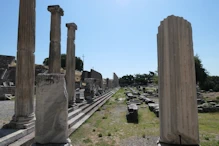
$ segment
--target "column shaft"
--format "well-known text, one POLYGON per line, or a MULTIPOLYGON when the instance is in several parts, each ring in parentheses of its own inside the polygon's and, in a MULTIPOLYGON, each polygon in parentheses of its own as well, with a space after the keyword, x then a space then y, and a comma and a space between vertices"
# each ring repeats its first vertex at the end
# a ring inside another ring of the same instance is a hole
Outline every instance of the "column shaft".
POLYGON ((198 119, 196 90, 195 73, 194 56, 193 52, 192 31, 191 24, 187 21, 180 17, 173 16, 169 16, 161 22, 161 24, 158 29, 157 42, 158 40, 158 61, 159 83, 160 113, 160 142, 171 144, 180 144, 198 145, 199 143, 198 119))
POLYGON ((72 23, 69 23, 65 25, 68 29, 67 38, 67 47, 66 70, 66 79, 67 89, 68 93, 69 105, 71 105, 75 103, 75 42, 74 44, 75 36, 75 32, 77 29, 77 28, 76 24, 72 23))
POLYGON ((61 43, 60 45, 61 37, 61 16, 65 15, 64 14, 63 10, 57 5, 53 5, 55 6, 48 6, 48 11, 52 12, 51 13, 51 23, 50 38, 49 62, 49 73, 60 73, 61 65, 61 43))
POLYGON ((35 118, 34 109, 34 93, 35 71, 35 54, 34 56, 35 48, 35 22, 36 18, 35 13, 35 4, 36 4, 35 0, 20 0, 19 15, 18 34, 17 55, 16 78, 16 87, 15 110, 15 114, 13 118, 13 122, 16 124, 16 128, 26 128, 29 124, 33 123, 35 118))

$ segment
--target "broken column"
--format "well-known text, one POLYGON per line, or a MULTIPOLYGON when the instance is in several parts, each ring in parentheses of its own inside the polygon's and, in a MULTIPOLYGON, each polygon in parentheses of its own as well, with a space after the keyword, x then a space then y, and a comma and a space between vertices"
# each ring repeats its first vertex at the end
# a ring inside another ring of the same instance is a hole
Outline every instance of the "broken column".
POLYGON ((36 22, 35 11, 36 1, 34 0, 20 0, 19 13, 18 35, 17 54, 16 77, 16 82, 15 105, 15 113, 13 117, 13 119, 10 124, 12 124, 11 126, 18 129, 27 128, 33 126, 35 120, 34 107, 34 93, 35 71, 35 54, 34 56, 35 48, 35 20, 36 22))
POLYGON ((60 73, 61 65, 61 43, 60 45, 61 37, 61 16, 65 15, 64 14, 64 12, 62 8, 61 9, 59 5, 51 5, 53 6, 48 6, 48 11, 52 12, 51 13, 51 22, 50 39, 50 43, 49 60, 49 73, 60 73))
POLYGON ((158 64, 159 82, 159 86, 160 126, 160 138, 159 142, 161 146, 164 146, 172 144, 179 145, 199 145, 199 138, 198 121, 196 89, 195 74, 195 69, 193 47, 192 35, 192 31, 191 24, 186 20, 181 17, 170 16, 162 21, 158 29, 157 41, 158 47, 158 64))
POLYGON ((65 75, 60 73, 61 64, 60 57, 60 32, 61 16, 63 16, 63 10, 57 5, 53 6, 48 6, 48 10, 52 13, 51 21, 50 44, 49 69, 49 74, 38 74, 36 82, 37 83, 36 88, 36 112, 35 135, 35 145, 61 145, 70 146, 70 141, 68 138, 68 95, 66 87, 65 75))
POLYGON ((68 28, 67 39, 67 45, 66 68, 66 83, 68 94, 68 99, 69 105, 73 106, 75 103, 75 42, 74 44, 75 36, 75 32, 77 29, 77 25, 74 23, 67 23, 66 26, 68 28))
POLYGON ((36 95, 36 115, 35 136, 35 140, 36 144, 47 145, 51 144, 62 145, 70 145, 70 141, 68 138, 68 123, 67 125, 68 119, 68 94, 66 89, 65 76, 64 74, 40 74, 37 76, 36 95))

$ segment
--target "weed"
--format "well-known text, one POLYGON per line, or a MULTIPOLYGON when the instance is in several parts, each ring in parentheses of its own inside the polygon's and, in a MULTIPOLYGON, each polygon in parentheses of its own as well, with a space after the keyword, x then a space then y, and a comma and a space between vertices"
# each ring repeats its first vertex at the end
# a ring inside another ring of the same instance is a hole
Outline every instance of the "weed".
POLYGON ((83 142, 86 143, 92 143, 92 141, 88 138, 86 139, 84 139, 83 142))
POLYGON ((99 132, 98 137, 102 137, 102 134, 100 133, 99 132))
POLYGON ((210 140, 209 137, 205 136, 207 137, 204 137, 205 140, 210 140))

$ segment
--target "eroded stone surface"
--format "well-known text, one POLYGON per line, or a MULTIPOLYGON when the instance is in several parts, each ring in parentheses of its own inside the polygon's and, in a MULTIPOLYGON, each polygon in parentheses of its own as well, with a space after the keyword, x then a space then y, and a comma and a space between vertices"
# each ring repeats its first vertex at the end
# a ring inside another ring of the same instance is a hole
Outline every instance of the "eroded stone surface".
POLYGON ((70 105, 74 104, 76 99, 75 94, 75 42, 74 44, 75 36, 75 32, 77 29, 77 25, 74 23, 67 23, 66 26, 68 28, 67 39, 67 45, 66 68, 66 83, 68 95, 69 105, 70 105))
POLYGON ((198 116, 197 111, 196 91, 195 70, 194 58, 192 36, 192 31, 191 24, 187 21, 181 17, 169 16, 161 22, 161 24, 158 29, 157 41, 158 43, 158 62, 159 84, 159 96, 160 100, 159 103, 160 128, 160 141, 165 143, 172 144, 176 144, 195 145, 199 144, 198 116))
POLYGON ((16 72, 16 84, 15 113, 13 117, 13 119, 11 123, 11 126, 17 128, 26 128, 30 126, 34 123, 35 118, 34 109, 33 111, 34 103, 34 92, 35 70, 35 54, 34 56, 35 48, 35 20, 36 22, 35 11, 36 1, 34 0, 20 0, 19 16, 18 37, 17 59, 16 72))
POLYGON ((50 39, 50 43, 49 60, 49 73, 60 73, 61 63, 61 43, 60 45, 61 37, 61 16, 65 15, 64 14, 64 12, 62 8, 58 5, 51 5, 53 6, 48 6, 48 11, 51 12, 51 22, 50 39))
POLYGON ((35 138, 36 142, 41 144, 56 143, 67 143, 68 135, 67 130, 68 130, 67 126, 68 114, 68 95, 66 89, 66 85, 64 75, 60 74, 40 74, 37 78, 36 100, 36 119, 35 138))

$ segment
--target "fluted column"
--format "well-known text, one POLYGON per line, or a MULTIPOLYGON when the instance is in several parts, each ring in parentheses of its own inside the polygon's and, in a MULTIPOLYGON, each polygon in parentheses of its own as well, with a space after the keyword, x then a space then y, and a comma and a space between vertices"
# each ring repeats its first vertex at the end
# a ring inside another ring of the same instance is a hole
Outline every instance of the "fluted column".
POLYGON ((62 8, 61 9, 59 5, 51 5, 53 6, 48 6, 48 11, 52 12, 51 13, 51 23, 50 38, 50 42, 49 59, 49 73, 60 73, 61 65, 61 43, 60 45, 61 37, 61 16, 65 15, 64 14, 64 12, 62 8))
POLYGON ((13 117, 12 124, 13 124, 15 128, 26 128, 34 124, 35 117, 34 110, 34 93, 35 71, 35 54, 34 56, 35 48, 35 24, 36 18, 35 11, 36 1, 34 0, 20 0, 19 13, 18 35, 17 54, 16 77, 16 82, 15 105, 15 113, 13 117))
POLYGON ((159 81, 159 85, 160 111, 160 144, 165 146, 170 144, 183 145, 199 145, 199 140, 198 119, 196 90, 195 73, 194 55, 193 50, 192 31, 191 24, 186 20, 181 17, 170 16, 162 21, 158 29, 157 41, 158 47, 158 65, 159 81))
POLYGON ((67 49, 66 66, 66 79, 67 89, 68 95, 69 105, 74 105, 75 103, 75 45, 74 40, 75 42, 75 32, 77 29, 77 25, 74 23, 67 23, 66 26, 68 28, 67 37, 67 49))

